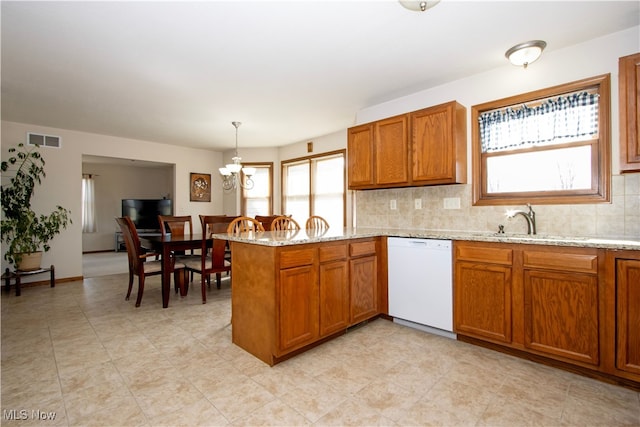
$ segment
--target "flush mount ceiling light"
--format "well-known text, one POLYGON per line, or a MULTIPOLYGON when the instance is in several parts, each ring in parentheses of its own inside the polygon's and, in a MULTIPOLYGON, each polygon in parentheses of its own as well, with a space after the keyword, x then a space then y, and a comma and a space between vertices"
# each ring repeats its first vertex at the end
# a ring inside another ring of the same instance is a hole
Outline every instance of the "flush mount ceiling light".
POLYGON ((515 45, 506 51, 505 56, 513 65, 526 67, 530 64, 537 60, 546 46, 546 42, 541 40, 533 40, 515 45))
POLYGON ((423 0, 422 1, 418 0, 399 0, 400 4, 407 9, 414 11, 423 12, 439 3, 441 0, 431 0, 427 1, 423 0))
POLYGON ((241 163, 241 159, 238 155, 238 128, 242 123, 234 121, 232 124, 235 128, 235 155, 232 159, 233 163, 225 165, 227 167, 218 168, 222 179, 222 186, 225 191, 230 191, 234 190, 239 186, 248 190, 253 188, 254 184, 251 178, 256 172, 256 168, 250 167, 244 167, 241 163), (240 176, 240 170, 244 174, 246 178, 243 182, 240 176))

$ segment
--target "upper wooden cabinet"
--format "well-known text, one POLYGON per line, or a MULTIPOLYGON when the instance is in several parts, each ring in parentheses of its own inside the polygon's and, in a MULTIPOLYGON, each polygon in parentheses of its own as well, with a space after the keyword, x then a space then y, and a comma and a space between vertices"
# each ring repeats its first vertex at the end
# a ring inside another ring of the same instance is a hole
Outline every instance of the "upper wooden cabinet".
POLYGON ((619 58, 619 82, 620 138, 620 168, 621 172, 640 172, 640 79, 640 53, 619 58))
POLYGON ((348 176, 350 189, 370 189, 462 183, 466 183, 466 108, 453 101, 448 103, 350 128, 348 132, 348 176))
POLYGON ((375 185, 374 176, 374 128, 373 124, 367 124, 348 129, 348 179, 350 188, 369 187, 375 185))
POLYGON ((374 123, 375 169, 375 183, 382 186, 393 185, 403 185, 408 182, 409 178, 408 169, 409 164, 408 127, 409 118, 406 114, 378 121, 374 123))
POLYGON ((413 185, 421 185, 461 183, 466 183, 466 148, 467 144, 466 135, 466 109, 455 101, 444 104, 411 113, 412 159, 412 172, 411 181, 413 185))

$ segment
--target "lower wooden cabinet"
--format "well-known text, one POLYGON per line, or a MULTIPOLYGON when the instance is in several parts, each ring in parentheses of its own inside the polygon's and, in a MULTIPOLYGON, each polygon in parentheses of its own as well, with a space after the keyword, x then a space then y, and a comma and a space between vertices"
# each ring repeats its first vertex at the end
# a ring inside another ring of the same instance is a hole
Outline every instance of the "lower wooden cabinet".
POLYGON ((459 333, 465 333, 499 342, 510 343, 511 339, 511 268, 504 266, 485 263, 473 263, 460 261, 456 267, 456 280, 455 304, 456 328, 459 333))
POLYGON ((616 355, 615 362, 616 368, 626 373, 638 375, 640 382, 640 254, 636 254, 636 259, 624 256, 615 259, 616 277, 615 283, 616 319, 616 341, 615 345, 616 355))
POLYGON ((599 279, 598 262, 600 251, 596 249, 479 242, 456 242, 454 262, 454 319, 455 329, 458 334, 473 337, 566 362, 584 366, 599 367, 601 337, 603 333, 602 304, 604 282, 599 279))
POLYGON ((279 307, 280 319, 278 323, 279 327, 279 348, 282 352, 314 342, 319 336, 319 321, 318 317, 319 303, 319 285, 316 265, 308 265, 280 270, 279 295, 279 307))
POLYGON ((322 337, 346 329, 349 325, 349 267, 347 253, 347 244, 342 243, 337 245, 323 246, 319 248, 320 256, 319 276, 320 280, 319 285, 319 332, 322 337))
POLYGON ((599 317, 602 281, 598 280, 598 249, 566 248, 540 248, 527 246, 522 249, 523 261, 524 343, 526 348, 555 357, 582 362, 596 366, 600 363, 599 355, 601 322, 599 317))
POLYGON ((454 247, 455 259, 454 323, 457 332, 501 343, 510 343, 512 339, 512 324, 511 320, 512 312, 512 248, 480 244, 461 244, 457 243, 454 247))
POLYGON ((368 238, 334 242, 279 246, 266 246, 232 241, 232 273, 233 281, 232 304, 232 342, 265 362, 271 365, 323 339, 346 330, 350 326, 380 314, 378 262, 380 238, 368 238))
POLYGON ((624 384, 640 387, 640 251, 609 250, 594 248, 564 247, 540 245, 455 241, 454 246, 454 329, 460 339, 495 347, 563 367, 624 384))

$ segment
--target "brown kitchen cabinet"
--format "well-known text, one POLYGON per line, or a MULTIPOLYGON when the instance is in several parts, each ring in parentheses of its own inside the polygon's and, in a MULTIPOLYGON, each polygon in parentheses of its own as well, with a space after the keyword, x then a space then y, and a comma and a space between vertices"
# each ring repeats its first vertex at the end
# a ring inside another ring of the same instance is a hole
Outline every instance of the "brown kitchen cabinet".
POLYGON ((604 333, 603 311, 604 305, 604 283, 600 278, 600 267, 599 260, 603 259, 601 250, 588 248, 480 242, 454 242, 454 325, 456 333, 463 339, 467 336, 571 364, 599 369, 600 363, 601 340, 604 333))
POLYGON ((378 268, 377 257, 376 240, 367 240, 369 241, 356 242, 350 244, 350 255, 349 268, 351 293, 350 298, 350 324, 356 324, 375 316, 379 313, 378 300, 378 278, 377 274, 378 268))
POLYGON ((572 360, 596 366, 600 364, 600 339, 601 323, 599 315, 601 311, 600 303, 603 294, 602 281, 598 281, 598 251, 594 249, 541 248, 525 246, 522 251, 523 261, 524 346, 528 349, 565 360, 572 360))
POLYGON ((455 280, 454 295, 454 323, 456 333, 463 334, 500 343, 510 343, 512 339, 512 273, 513 251, 510 247, 506 247, 493 244, 455 242, 454 251, 456 261, 454 273, 455 280))
POLYGON ((444 104, 414 112, 410 114, 411 129, 412 165, 411 185, 451 184, 456 183, 466 183, 466 149, 467 145, 466 134, 466 109, 456 102, 449 102, 444 104))
POLYGON ((640 172, 640 82, 639 78, 640 74, 640 53, 635 54, 619 58, 619 100, 620 122, 620 168, 621 172, 640 172))
POLYGON ((640 382, 640 251, 609 250, 607 254, 606 266, 607 270, 607 298, 606 317, 609 321, 608 338, 605 342, 611 349, 610 353, 611 357, 607 360, 613 373, 620 377, 640 382))
POLYGON ((347 157, 348 165, 348 180, 349 188, 366 188, 375 186, 374 173, 374 124, 366 124, 351 128, 348 131, 347 157))
POLYGON ((296 250, 282 251, 280 255, 280 276, 278 292, 279 336, 279 354, 295 348, 314 342, 319 336, 319 320, 318 316, 319 304, 319 286, 317 260, 317 249, 301 249, 296 250))
POLYGON ((232 297, 232 342, 270 365, 274 364, 323 340, 345 332, 348 327, 380 314, 378 270, 379 237, 341 241, 273 246, 231 241, 233 290, 232 297))
POLYGON ((461 183, 466 183, 466 109, 456 101, 447 103, 357 126, 348 130, 348 183, 350 189, 369 189, 461 183))
POLYGON ((320 332, 320 336, 326 336, 338 331, 346 329, 349 325, 349 270, 347 250, 348 245, 344 243, 334 245, 324 245, 319 248, 320 260, 319 274, 320 282, 319 294, 320 298, 319 310, 320 332))

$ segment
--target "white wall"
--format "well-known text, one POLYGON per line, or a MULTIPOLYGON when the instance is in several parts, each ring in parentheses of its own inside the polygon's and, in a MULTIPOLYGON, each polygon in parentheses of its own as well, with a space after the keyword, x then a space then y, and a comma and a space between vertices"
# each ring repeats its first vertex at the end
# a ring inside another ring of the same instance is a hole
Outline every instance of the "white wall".
MULTIPOLYGON (((189 202, 189 180, 191 172, 212 173, 212 184, 217 183, 217 170, 222 164, 222 155, 218 152, 185 148, 171 145, 33 125, 3 121, 1 130, 2 146, 2 158, 6 157, 8 148, 26 140, 26 132, 35 132, 62 136, 62 145, 60 149, 40 148, 46 162, 45 169, 47 175, 42 186, 36 189, 33 205, 36 212, 48 213, 52 211, 57 204, 71 210, 73 223, 70 227, 52 240, 50 251, 43 255, 43 265, 56 265, 56 278, 82 277, 81 185, 82 163, 82 155, 91 155, 158 162, 174 165, 174 177, 175 187, 171 192, 174 197, 174 212, 178 215, 191 215, 196 219, 198 214, 223 214, 223 198, 222 189, 217 185, 212 185, 212 202, 189 202)), ((31 281, 44 280, 36 275, 31 281)), ((6 263, 3 259, 2 269, 6 268, 6 263)))
POLYGON ((467 107, 468 145, 468 183, 464 185, 443 186, 388 190, 358 191, 356 199, 356 214, 359 226, 400 228, 404 227, 428 229, 459 229, 485 231, 496 231, 498 224, 503 223, 508 232, 526 232, 524 221, 506 220, 503 213, 510 207, 471 207, 471 126, 470 113, 473 105, 603 74, 611 74, 612 204, 552 205, 536 206, 539 233, 583 236, 620 237, 640 237, 640 174, 619 175, 618 58, 640 51, 640 27, 633 28, 560 50, 544 53, 539 60, 525 69, 513 66, 506 61, 503 67, 361 110, 357 115, 357 123, 360 124, 454 100, 467 107), (456 197, 461 199, 461 210, 443 210, 443 198, 456 197), (415 210, 412 205, 415 198, 422 199, 423 209, 415 210), (396 200, 398 210, 389 209, 390 200, 396 200))

